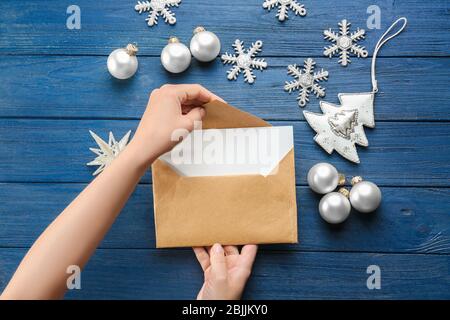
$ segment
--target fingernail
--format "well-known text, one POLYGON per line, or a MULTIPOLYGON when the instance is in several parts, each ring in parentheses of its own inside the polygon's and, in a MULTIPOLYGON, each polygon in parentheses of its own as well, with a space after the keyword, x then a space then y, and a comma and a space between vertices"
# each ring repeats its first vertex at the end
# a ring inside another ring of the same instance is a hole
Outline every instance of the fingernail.
POLYGON ((222 246, 220 244, 216 243, 217 244, 214 244, 212 249, 213 251, 213 252, 217 253, 221 253, 223 250, 222 246))

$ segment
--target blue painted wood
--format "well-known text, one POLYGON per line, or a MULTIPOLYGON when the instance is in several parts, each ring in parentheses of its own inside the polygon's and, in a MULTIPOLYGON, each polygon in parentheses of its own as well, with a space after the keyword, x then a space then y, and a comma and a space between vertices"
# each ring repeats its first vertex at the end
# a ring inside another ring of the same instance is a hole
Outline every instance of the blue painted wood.
MULTIPOLYGON (((190 41, 193 30, 199 23, 217 33, 222 40, 223 50, 230 50, 232 42, 237 38, 249 42, 261 39, 264 43, 264 56, 320 56, 327 41, 323 40, 323 30, 329 28, 337 29, 337 23, 342 19, 348 19, 356 27, 366 28, 367 12, 368 7, 374 4, 373 0, 341 1, 337 4, 326 0, 302 0, 308 11, 306 18, 293 17, 281 24, 276 18, 276 9, 269 12, 263 9, 261 0, 242 1, 238 0, 216 1, 201 0, 191 1, 183 1, 179 8, 173 9, 177 18, 177 24, 173 26, 167 25, 160 19, 158 26, 151 28, 146 27, 145 15, 139 16, 134 10, 135 1, 122 1, 118 0, 97 2, 88 0, 79 0, 75 3, 81 8, 81 30, 70 30, 66 28, 66 10, 69 3, 54 0, 46 2, 44 6, 41 1, 25 0, 2 0, 0 6, 0 52, 11 54, 95 54, 107 55, 114 49, 133 41, 137 42, 143 55, 159 55, 170 35, 177 35, 183 43, 190 41)), ((387 46, 381 54, 391 56, 448 56, 450 46, 447 40, 450 23, 448 16, 449 5, 447 0, 435 0, 431 3, 419 0, 400 1, 380 0, 375 3, 381 9, 381 30, 368 30, 367 40, 362 43, 372 52, 377 39, 389 25, 400 16, 407 16, 409 20, 409 31, 395 40, 397 44, 387 46)))
MULTIPOLYGON (((379 122, 374 130, 367 129, 367 135, 371 146, 367 148, 359 147, 358 151, 361 159, 361 165, 353 164, 336 154, 330 155, 317 146, 313 140, 314 132, 306 122, 273 122, 274 125, 292 125, 294 129, 294 141, 297 184, 306 185, 306 175, 309 168, 317 162, 328 161, 332 163, 341 171, 349 175, 360 175, 382 186, 449 186, 450 178, 450 146, 447 138, 450 134, 450 125, 446 123, 404 122, 379 122)), ((134 130, 138 121, 98 120, 37 120, 3 119, 0 122, 0 182, 84 182, 91 181, 94 169, 85 165, 95 155, 88 149, 96 145, 88 131, 93 130, 106 139, 109 130, 113 131, 117 138, 129 130, 134 130)), ((147 183, 151 180, 147 174, 143 181, 147 183)))
MULTIPOLYGON (((449 287, 450 281, 448 270, 450 257, 440 255, 341 253, 320 253, 274 252, 266 251, 258 254, 252 275, 243 298, 250 299, 450 299, 449 287), (381 290, 368 290, 366 284, 368 276, 366 270, 369 265, 378 265, 381 270, 381 290)), ((81 290, 70 291, 66 297, 70 299, 194 299, 202 283, 202 272, 191 249, 179 250, 99 249, 81 275, 81 290)), ((5 286, 15 267, 26 251, 22 249, 0 249, 0 290, 5 286)))
MULTIPOLYGON (((450 122, 448 79, 450 74, 448 0, 436 0, 431 3, 418 0, 400 1, 382 0, 375 3, 381 8, 382 30, 369 30, 364 45, 372 52, 375 43, 386 27, 399 16, 408 16, 408 31, 383 48, 377 65, 380 90, 376 102, 377 129, 366 131, 371 145, 368 149, 359 148, 362 164, 354 166, 336 155, 328 156, 312 141, 313 134, 295 103, 295 96, 283 92, 282 83, 290 78, 285 73, 286 64, 301 63, 304 57, 317 57, 318 66, 330 71, 326 101, 337 103, 337 92, 364 92, 370 89, 369 59, 352 59, 352 64, 345 69, 337 65, 337 59, 321 58, 323 47, 329 43, 322 38, 322 31, 329 27, 336 28, 339 20, 346 18, 356 27, 365 27, 367 6, 374 4, 371 0, 341 1, 337 4, 322 0, 303 0, 309 12, 306 18, 293 17, 281 24, 275 19, 276 11, 267 12, 260 7, 262 0, 240 1, 184 1, 175 11, 178 21, 174 27, 161 22, 155 28, 146 28, 144 18, 133 11, 134 3, 115 0, 104 2, 77 0, 82 12, 82 30, 68 30, 65 25, 67 3, 55 0, 46 2, 2 0, 0 6, 0 176, 0 190, 0 290, 4 287, 29 246, 42 230, 91 179, 92 170, 84 165, 93 157, 88 148, 95 145, 87 131, 92 129, 105 137, 110 129, 118 136, 135 127, 145 107, 148 92, 165 83, 201 83, 223 97, 231 104, 269 120, 276 125, 294 125, 295 141, 300 245, 263 246, 246 294, 246 298, 337 298, 428 298, 449 299, 449 232, 450 122), (264 41, 263 56, 269 61, 269 69, 260 74, 254 86, 225 80, 225 68, 218 59, 210 64, 193 63, 189 71, 181 75, 168 75, 160 65, 158 57, 170 34, 188 43, 200 12, 201 24, 220 35, 224 51, 230 51, 233 40, 239 38, 247 43, 260 39, 264 41), (349 176, 360 174, 382 186, 384 200, 380 209, 373 215, 352 214, 347 223, 335 229, 327 225, 316 215, 319 198, 305 186, 305 175, 310 166, 319 161, 330 161, 349 176), (122 82, 111 79, 105 68, 106 57, 113 49, 134 41, 139 42, 140 70, 132 80, 122 82), (368 264, 378 264, 382 271, 382 291, 371 291, 365 287, 368 264)), ((190 250, 155 250, 150 179, 147 174, 83 274, 83 290, 69 293, 67 298, 193 298, 201 284, 201 273, 190 250)), ((318 111, 318 100, 312 98, 307 110, 318 111)))
MULTIPOLYGON (((159 58, 139 57, 140 68, 135 77, 127 81, 119 81, 112 78, 106 70, 106 57, 40 56, 25 57, 3 56, 0 60, 0 105, 0 117, 122 118, 140 118, 146 106, 149 92, 166 83, 200 83, 225 99, 231 104, 266 119, 279 120, 300 120, 304 118, 296 100, 297 92, 290 95, 283 90, 283 83, 291 78, 286 74, 286 65, 294 63, 303 64, 303 58, 268 58, 269 68, 263 72, 257 72, 257 80, 254 85, 249 85, 239 78, 237 82, 231 82, 226 79, 226 71, 230 66, 225 66, 218 60, 210 64, 200 64, 194 61, 188 71, 180 75, 171 75, 162 68, 159 58)), ((377 73, 380 91, 377 95, 375 107, 376 120, 450 120, 448 105, 450 98, 450 91, 446 89, 450 76, 450 58, 383 58, 378 60, 377 73)), ((326 101, 338 104, 337 94, 341 92, 365 92, 370 90, 370 63, 369 59, 356 61, 345 70, 334 61, 319 57, 316 66, 325 68, 330 74, 329 80, 323 84, 327 90, 326 101)), ((305 109, 319 112, 319 100, 313 96, 305 109)))
MULTIPOLYGON (((383 202, 380 208, 374 214, 364 214, 353 212, 346 223, 335 228, 325 223, 318 215, 317 208, 320 197, 306 187, 297 187, 299 244, 262 246, 262 250, 367 252, 414 253, 450 254, 450 227, 448 223, 448 212, 450 212, 450 189, 426 188, 382 188, 383 202)), ((29 247, 50 222, 71 202, 86 184, 29 184, 0 184, 0 202, 3 208, 0 212, 0 247, 29 247)), ((155 248, 152 190, 150 185, 139 185, 133 195, 101 245, 102 248, 155 248)))

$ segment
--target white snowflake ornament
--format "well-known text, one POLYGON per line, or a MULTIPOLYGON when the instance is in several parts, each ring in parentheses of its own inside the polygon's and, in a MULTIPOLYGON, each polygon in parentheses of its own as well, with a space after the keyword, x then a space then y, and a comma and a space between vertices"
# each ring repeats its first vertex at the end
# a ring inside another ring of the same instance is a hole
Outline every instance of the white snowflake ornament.
POLYGON ((100 137, 90 130, 89 132, 100 148, 90 148, 90 150, 98 156, 95 159, 87 164, 89 166, 99 166, 93 174, 94 176, 102 172, 125 148, 128 142, 131 132, 132 131, 128 131, 125 135, 120 141, 116 141, 112 132, 109 132, 109 138, 108 143, 101 139, 100 137))
POLYGON ((351 34, 349 30, 351 23, 344 19, 339 24, 340 30, 338 34, 330 29, 324 31, 324 38, 335 44, 324 48, 325 49, 323 53, 326 56, 330 58, 335 55, 339 52, 340 58, 338 62, 343 66, 347 66, 351 61, 348 55, 351 53, 359 58, 366 58, 368 55, 368 51, 364 47, 357 44, 358 41, 364 39, 365 34, 365 30, 359 28, 351 34))
POLYGON ((288 12, 290 8, 295 14, 296 15, 305 16, 306 14, 306 10, 303 5, 299 3, 295 0, 265 0, 263 4, 263 8, 264 8, 270 11, 270 10, 276 6, 278 7, 278 12, 276 16, 276 18, 277 16, 279 21, 283 21, 287 19, 288 19, 288 12))
POLYGON ((286 81, 285 83, 284 90, 290 93, 294 90, 300 90, 297 98, 299 107, 305 107, 309 100, 309 95, 311 92, 315 94, 317 98, 325 96, 325 88, 321 87, 318 83, 320 81, 324 81, 328 79, 328 72, 323 69, 317 72, 314 72, 315 64, 316 64, 314 60, 309 57, 304 63, 303 70, 299 68, 296 64, 290 65, 288 67, 288 74, 293 76, 296 80, 290 81, 291 82, 286 81))
POLYGON ((234 55, 226 53, 221 56, 224 64, 235 64, 227 73, 227 78, 230 80, 236 80, 241 71, 244 73, 244 80, 250 84, 254 83, 256 77, 251 70, 258 69, 262 71, 263 69, 267 68, 267 62, 263 59, 256 59, 255 57, 261 50, 263 42, 259 40, 252 44, 248 50, 243 49, 243 42, 238 39, 236 39, 233 45, 235 53, 234 55))
POLYGON ((181 0, 151 0, 149 1, 138 1, 135 6, 135 10, 140 14, 143 12, 149 12, 148 18, 146 19, 148 26, 155 26, 158 22, 158 16, 160 15, 164 18, 165 22, 172 25, 176 23, 176 18, 174 13, 170 9, 170 7, 176 7, 180 4, 181 0))

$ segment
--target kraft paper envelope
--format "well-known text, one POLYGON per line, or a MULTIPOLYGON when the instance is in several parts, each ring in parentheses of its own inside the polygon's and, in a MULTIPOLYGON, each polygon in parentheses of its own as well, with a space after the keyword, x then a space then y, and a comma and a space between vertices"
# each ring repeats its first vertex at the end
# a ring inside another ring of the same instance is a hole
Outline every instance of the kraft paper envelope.
MULTIPOLYGON (((209 246, 215 243, 226 245, 285 243, 297 243, 297 219, 294 152, 293 148, 279 161, 277 170, 266 176, 257 174, 218 176, 201 176, 191 177, 182 175, 162 157, 154 162, 152 166, 156 244, 158 248, 170 247, 209 246)), ((219 101, 214 101, 205 105, 206 115, 202 124, 203 129, 270 127, 264 120, 219 101)))

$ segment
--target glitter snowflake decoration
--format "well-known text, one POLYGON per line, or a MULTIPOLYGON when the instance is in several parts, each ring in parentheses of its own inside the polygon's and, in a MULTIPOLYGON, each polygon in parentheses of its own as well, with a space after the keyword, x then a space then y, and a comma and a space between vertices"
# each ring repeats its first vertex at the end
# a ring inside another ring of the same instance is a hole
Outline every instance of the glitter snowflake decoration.
POLYGON ((174 13, 169 8, 174 6, 177 7, 182 0, 152 0, 148 1, 138 1, 134 9, 139 12, 140 15, 143 12, 149 12, 148 18, 146 19, 148 26, 152 26, 158 24, 158 16, 160 15, 164 18, 165 22, 172 25, 176 23, 176 18, 174 13))
POLYGON ((293 76, 296 79, 290 82, 286 81, 285 84, 284 89, 290 93, 295 90, 299 90, 299 93, 297 99, 300 107, 304 107, 308 103, 309 99, 309 95, 312 91, 317 97, 317 98, 325 96, 325 89, 318 84, 319 81, 324 81, 328 79, 328 72, 323 69, 317 72, 314 72, 315 64, 316 64, 314 60, 309 57, 304 63, 303 70, 299 68, 296 64, 288 66, 288 74, 293 76))
POLYGON ((263 43, 259 40, 252 44, 250 48, 246 51, 243 47, 243 42, 238 39, 236 39, 233 45, 235 51, 235 55, 228 54, 227 52, 221 56, 224 64, 235 64, 227 73, 227 78, 230 80, 236 80, 240 72, 243 71, 245 80, 247 82, 250 84, 254 83, 256 76, 253 74, 252 69, 258 69, 262 71, 263 69, 267 68, 267 62, 263 59, 256 59, 255 57, 261 50, 263 43))
POLYGON ((344 19, 339 24, 340 30, 339 34, 331 30, 332 29, 324 30, 324 38, 334 43, 333 45, 326 47, 325 46, 324 55, 330 58, 335 55, 340 51, 340 58, 339 63, 343 66, 347 66, 351 62, 349 56, 350 52, 358 57, 366 58, 368 55, 368 51, 364 47, 357 44, 356 42, 363 39, 365 34, 365 30, 357 28, 359 29, 351 34, 349 30, 351 23, 344 19))
POLYGON ((95 159, 87 164, 89 166, 99 166, 93 174, 94 176, 102 172, 125 148, 128 142, 131 132, 132 131, 128 131, 122 139, 118 143, 111 131, 109 134, 108 144, 92 131, 89 131, 91 135, 96 142, 100 148, 90 148, 90 150, 98 156, 95 159))
POLYGON ((295 0, 265 0, 263 4, 263 8, 268 9, 269 11, 276 6, 278 7, 278 12, 276 16, 278 17, 279 21, 283 21, 287 19, 288 17, 288 12, 290 8, 295 14, 296 15, 305 16, 306 14, 306 10, 304 7, 304 5, 300 4, 295 0))

